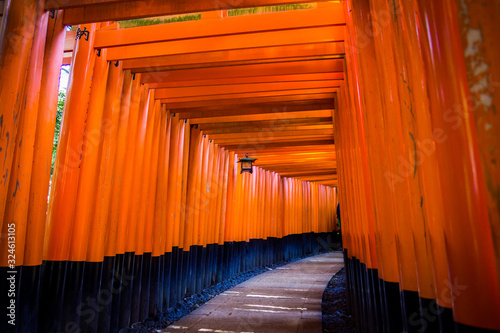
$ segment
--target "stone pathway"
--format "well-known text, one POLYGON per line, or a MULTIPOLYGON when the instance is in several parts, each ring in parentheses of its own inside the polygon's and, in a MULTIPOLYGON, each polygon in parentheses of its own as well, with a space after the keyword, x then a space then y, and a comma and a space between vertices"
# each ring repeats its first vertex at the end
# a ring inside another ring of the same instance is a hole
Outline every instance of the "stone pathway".
POLYGON ((247 332, 262 333, 269 332, 276 333, 309 332, 322 333, 322 318, 321 305, 323 292, 331 277, 343 267, 343 256, 341 252, 333 252, 307 258, 266 272, 248 280, 217 296, 180 320, 160 332, 202 332, 225 333, 242 333, 247 332))

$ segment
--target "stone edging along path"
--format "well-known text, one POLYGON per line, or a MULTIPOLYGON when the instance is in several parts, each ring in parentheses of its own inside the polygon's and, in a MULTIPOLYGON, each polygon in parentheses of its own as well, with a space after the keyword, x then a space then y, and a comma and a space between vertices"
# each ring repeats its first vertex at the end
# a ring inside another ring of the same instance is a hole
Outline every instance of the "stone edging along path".
MULTIPOLYGON (((156 321, 147 321, 136 328, 124 332, 269 332, 322 332, 322 314, 321 310, 323 293, 332 276, 343 267, 343 257, 341 252, 332 252, 324 254, 317 255, 278 267, 265 269, 263 274, 252 272, 254 276, 242 283, 237 285, 215 297, 210 294, 217 290, 205 291, 205 298, 211 299, 200 307, 196 302, 183 300, 196 310, 162 330, 169 322, 169 314, 156 321)), ((239 283, 230 279, 226 283, 239 283)), ((170 314, 176 313, 174 309, 170 314)))

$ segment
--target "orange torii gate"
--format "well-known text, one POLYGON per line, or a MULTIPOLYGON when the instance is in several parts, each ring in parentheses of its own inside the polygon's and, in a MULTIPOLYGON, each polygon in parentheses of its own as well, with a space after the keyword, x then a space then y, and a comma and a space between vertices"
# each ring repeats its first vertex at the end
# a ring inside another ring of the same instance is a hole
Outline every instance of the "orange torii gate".
MULTIPOLYGON (((202 15, 202 20, 184 23, 181 31, 166 25, 121 29, 114 23, 92 23, 78 26, 78 31, 65 31, 63 24, 71 10, 46 12, 39 19, 49 26, 38 25, 35 30, 34 45, 40 45, 38 54, 31 52, 32 60, 45 59, 44 71, 53 70, 63 63, 71 63, 71 71, 48 205, 46 201, 50 176, 49 138, 53 136, 55 100, 46 105, 47 119, 30 128, 21 123, 18 138, 37 133, 34 148, 41 160, 33 161, 32 183, 38 187, 9 188, 7 196, 5 221, 11 221, 10 213, 22 195, 28 204, 16 213, 29 223, 23 225, 16 216, 16 247, 25 249, 26 256, 17 250, 16 265, 23 267, 22 282, 20 301, 33 311, 23 311, 18 318, 26 318, 20 326, 20 331, 100 330, 113 332, 176 304, 184 296, 199 292, 210 284, 256 267, 318 251, 314 240, 334 230, 336 195, 336 178, 314 178, 317 171, 335 174, 335 158, 299 163, 301 156, 289 155, 294 170, 311 170, 299 176, 314 177, 306 181, 293 179, 271 159, 265 157, 252 175, 238 173, 234 146, 262 154, 290 150, 334 156, 332 114, 334 93, 343 80, 343 14, 339 5, 331 5, 322 10, 274 13, 271 20, 257 16, 211 19, 215 14, 202 15), (228 123, 234 115, 245 117, 242 128, 250 121, 271 121, 283 127, 253 127, 259 134, 271 129, 266 138, 256 141, 251 134, 206 134, 198 126, 228 123), (255 255, 253 262, 242 262, 242 256, 249 251, 255 255), (283 215, 306 207, 310 207, 305 214, 283 215), (96 300, 100 311, 92 308, 88 300, 96 300), (120 293, 114 293, 113 284, 120 284, 120 293), (46 28, 48 37, 37 35, 46 28)), ((55 76, 43 90, 46 95, 55 98, 58 86, 55 76)), ((37 96, 41 87, 26 88, 37 96)), ((2 239, 2 251, 7 251, 9 244, 2 239)), ((16 174, 6 184, 21 179, 16 174)), ((2 225, 8 233, 10 222, 2 225)), ((30 73, 28 80, 39 81, 30 73)))
POLYGON ((0 247, 1 290, 17 290, 16 297, 2 295, 1 306, 7 310, 14 299, 16 327, 2 320, 1 332, 101 331, 113 332, 168 309, 184 297, 246 270, 317 252, 316 239, 325 239, 335 228, 337 201, 341 206, 344 250, 351 304, 360 331, 473 330, 498 330, 500 244, 498 185, 499 106, 498 79, 498 2, 487 0, 481 6, 470 0, 463 1, 459 9, 453 0, 437 2, 394 2, 383 0, 320 1, 310 9, 228 17, 227 9, 303 3, 299 1, 243 0, 238 2, 134 0, 22 1, 0 0, 0 102, 2 109, 0 121, 0 208, 2 216, 0 247), (51 166, 60 65, 72 64, 53 177, 51 166), (121 29, 118 20, 201 12, 201 20, 121 29), (238 172, 238 157, 247 153, 258 159, 252 174, 238 172), (20 272, 13 284, 7 278, 12 271, 20 272), (65 31, 65 25, 75 25, 76 31, 65 31))

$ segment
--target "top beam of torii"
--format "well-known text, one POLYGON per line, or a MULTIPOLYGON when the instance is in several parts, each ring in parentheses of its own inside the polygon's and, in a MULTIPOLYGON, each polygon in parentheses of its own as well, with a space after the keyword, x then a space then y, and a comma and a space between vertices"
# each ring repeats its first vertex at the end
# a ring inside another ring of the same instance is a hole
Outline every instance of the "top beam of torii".
MULTIPOLYGON (((153 0, 127 0, 123 1, 115 0, 47 0, 45 6, 45 10, 65 9, 64 20, 64 25, 72 25, 86 23, 108 21, 115 21, 148 17, 168 15, 173 15, 198 12, 242 8, 247 8, 264 6, 309 3, 312 1, 302 0, 212 0, 179 0, 175 1, 153 0)), ((323 2, 327 0, 320 0, 319 2, 323 2)))

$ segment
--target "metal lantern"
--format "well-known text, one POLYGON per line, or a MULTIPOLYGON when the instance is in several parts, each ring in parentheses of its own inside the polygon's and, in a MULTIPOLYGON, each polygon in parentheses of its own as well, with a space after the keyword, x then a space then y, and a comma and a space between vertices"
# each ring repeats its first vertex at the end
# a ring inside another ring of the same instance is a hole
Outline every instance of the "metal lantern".
POLYGON ((240 158, 238 162, 239 163, 241 163, 241 171, 240 173, 246 172, 253 173, 253 164, 257 159, 248 157, 248 154, 246 154, 244 158, 240 158))

